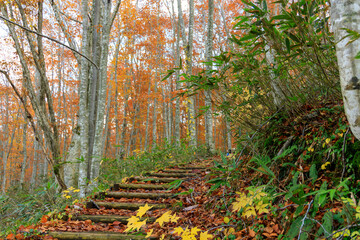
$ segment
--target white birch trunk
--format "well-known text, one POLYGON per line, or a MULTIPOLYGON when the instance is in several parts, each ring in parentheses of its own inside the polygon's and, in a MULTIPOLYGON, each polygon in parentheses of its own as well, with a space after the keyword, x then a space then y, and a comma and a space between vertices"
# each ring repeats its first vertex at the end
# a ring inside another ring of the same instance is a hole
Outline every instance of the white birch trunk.
MULTIPOLYGON (((80 143, 80 152, 81 160, 79 166, 79 176, 78 183, 80 191, 79 193, 80 197, 85 197, 86 192, 87 180, 87 164, 86 157, 88 153, 88 120, 89 116, 88 101, 88 93, 87 86, 88 88, 89 70, 89 64, 87 60, 83 58, 81 60, 80 76, 79 99, 79 118, 80 134, 81 138, 80 143)), ((89 52, 90 48, 88 10, 88 0, 82 0, 82 7, 81 11, 83 28, 82 33, 82 37, 81 53, 83 54, 89 52)))
MULTIPOLYGON (((99 175, 101 156, 98 154, 102 152, 102 142, 103 137, 105 108, 107 87, 107 68, 109 51, 109 47, 110 33, 113 22, 116 15, 120 6, 121 1, 118 2, 115 7, 114 12, 111 12, 111 1, 104 1, 103 13, 102 15, 104 20, 103 25, 102 33, 100 43, 101 48, 100 67, 99 75, 100 83, 98 92, 97 105, 97 111, 96 126, 94 143, 93 156, 97 156, 92 160, 92 174, 91 179, 97 179, 99 175)), ((97 186, 97 182, 93 181, 94 185, 97 186)))
POLYGON ((360 74, 360 59, 355 59, 355 57, 360 50, 360 39, 359 39, 349 44, 349 38, 342 39, 348 34, 345 29, 349 29, 353 31, 360 32, 360 0, 345 0, 341 1, 337 0, 331 0, 331 18, 333 30, 335 37, 337 56, 340 75, 340 81, 342 93, 344 101, 344 108, 351 129, 356 138, 360 140, 360 96, 359 92, 360 86, 359 82, 360 74))
MULTIPOLYGON (((205 137, 206 145, 208 149, 211 153, 215 153, 215 145, 213 137, 213 126, 212 109, 211 94, 211 90, 205 90, 205 105, 207 109, 206 108, 205 119, 205 137)), ((214 0, 208 0, 208 13, 207 35, 206 42, 205 59, 206 63, 211 61, 213 45, 212 43, 213 39, 213 35, 214 13, 214 0)), ((211 65, 206 65, 207 77, 211 77, 211 73, 209 72, 213 69, 211 65)))

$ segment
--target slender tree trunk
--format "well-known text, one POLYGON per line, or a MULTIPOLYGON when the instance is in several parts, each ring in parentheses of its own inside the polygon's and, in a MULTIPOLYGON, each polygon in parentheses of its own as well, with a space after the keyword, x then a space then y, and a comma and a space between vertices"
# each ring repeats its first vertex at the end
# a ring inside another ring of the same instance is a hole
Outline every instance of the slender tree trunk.
POLYGON ((6 174, 7 176, 7 162, 9 158, 13 144, 14 136, 15 138, 16 129, 14 126, 10 139, 10 144, 6 150, 7 151, 3 151, 3 175, 2 188, 2 192, 5 193, 7 181, 6 174))
POLYGON ((30 183, 30 188, 33 189, 36 187, 37 183, 37 173, 39 158, 39 152, 40 150, 38 141, 35 137, 33 147, 34 150, 33 159, 32 173, 30 183))
POLYGON ((114 79, 115 83, 115 92, 114 101, 115 103, 114 107, 115 123, 115 146, 116 144, 115 157, 117 159, 119 159, 120 154, 120 150, 119 146, 120 142, 120 133, 119 124, 120 126, 119 119, 119 111, 118 106, 119 108, 118 101, 118 79, 117 70, 118 66, 119 52, 121 40, 120 36, 119 35, 116 43, 115 54, 114 79))
MULTIPOLYGON (((79 99, 79 115, 80 137, 80 153, 81 155, 79 167, 79 177, 78 181, 80 190, 80 197, 84 197, 86 193, 87 179, 87 162, 86 157, 88 156, 89 148, 88 150, 89 142, 89 125, 88 121, 89 117, 88 94, 89 69, 89 62, 82 58, 81 61, 80 76, 79 99)), ((88 17, 88 0, 83 0, 81 3, 82 10, 81 8, 82 22, 82 37, 81 52, 82 54, 90 52, 89 20, 88 17)))
MULTIPOLYGON (((99 68, 100 68, 99 77, 100 80, 98 97, 97 102, 96 132, 95 133, 94 146, 93 155, 95 156, 102 152, 102 140, 104 136, 103 132, 104 128, 104 121, 106 97, 107 87, 107 67, 109 51, 109 44, 111 28, 116 15, 120 6, 121 1, 119 0, 116 5, 113 12, 111 12, 111 0, 103 2, 104 6, 103 7, 103 22, 102 35, 100 40, 101 52, 101 58, 99 68)), ((99 175, 100 163, 102 156, 98 156, 93 159, 92 166, 92 179, 96 179, 99 175)), ((98 182, 93 182, 96 187, 98 182)))
MULTIPOLYGON (((208 64, 206 66, 207 77, 211 79, 211 75, 212 67, 209 63, 212 59, 213 39, 213 35, 214 13, 214 0, 208 0, 208 17, 206 45, 205 56, 205 60, 208 64)), ((213 137, 213 128, 212 107, 211 94, 211 90, 205 90, 205 105, 206 109, 205 118, 205 135, 206 145, 208 149, 211 153, 215 153, 215 145, 213 137)))
MULTIPOLYGON (((176 98, 175 117, 175 126, 174 133, 175 143, 178 147, 180 144, 181 135, 180 128, 180 98, 178 97, 176 98)), ((175 63, 176 67, 180 67, 180 21, 178 19, 176 26, 176 27, 174 27, 174 33, 176 28, 176 56, 175 63)), ((176 84, 176 91, 180 90, 180 74, 179 70, 176 70, 176 80, 175 78, 176 84)))
MULTIPOLYGON (((181 29, 183 45, 184 45, 186 58, 185 61, 185 72, 188 77, 192 74, 192 68, 193 36, 194 14, 194 0, 189 0, 189 19, 188 36, 188 40, 186 40, 186 36, 183 18, 182 15, 182 10, 181 1, 178 1, 178 12, 181 29)), ((190 146, 197 147, 196 136, 195 111, 195 96, 189 96, 187 100, 188 104, 188 121, 187 134, 190 140, 190 146)))
POLYGON ((149 130, 150 114, 150 108, 149 97, 151 93, 151 81, 149 81, 148 93, 147 102, 147 112, 146 121, 145 132, 145 136, 144 151, 146 151, 148 150, 149 140, 149 130))
POLYGON ((27 167, 27 128, 28 122, 27 117, 25 111, 23 112, 24 116, 23 133, 23 138, 22 140, 23 144, 23 148, 22 152, 23 156, 23 160, 21 166, 20 184, 21 189, 25 190, 25 174, 27 167))

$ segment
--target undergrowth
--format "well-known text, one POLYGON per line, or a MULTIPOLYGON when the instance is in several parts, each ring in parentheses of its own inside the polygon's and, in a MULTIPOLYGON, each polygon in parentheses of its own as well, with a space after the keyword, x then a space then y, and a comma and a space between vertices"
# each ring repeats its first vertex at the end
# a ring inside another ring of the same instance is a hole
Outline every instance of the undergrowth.
POLYGON ((227 211, 227 215, 234 226, 230 234, 221 239, 234 239, 240 237, 260 239, 274 238, 281 239, 358 239, 360 235, 359 174, 359 144, 349 130, 341 103, 324 101, 316 106, 304 105, 301 114, 296 117, 291 117, 280 114, 274 117, 258 131, 245 136, 239 147, 241 151, 229 159, 222 155, 221 161, 216 161, 213 176, 209 183, 213 184, 211 190, 215 195, 222 192, 226 198, 227 204, 232 204, 232 208, 227 211))

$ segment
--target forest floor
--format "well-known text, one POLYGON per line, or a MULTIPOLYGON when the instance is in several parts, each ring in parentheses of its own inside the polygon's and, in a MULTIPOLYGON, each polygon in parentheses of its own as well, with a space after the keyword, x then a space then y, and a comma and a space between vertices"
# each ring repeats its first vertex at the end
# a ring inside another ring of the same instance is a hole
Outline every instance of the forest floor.
MULTIPOLYGON (((360 207, 357 203, 359 196, 359 167, 355 165, 360 147, 350 132, 340 103, 324 102, 317 106, 305 105, 302 113, 290 117, 276 117, 259 138, 268 155, 261 153, 255 154, 257 148, 247 147, 254 152, 239 153, 236 158, 232 156, 211 157, 183 165, 177 165, 138 176, 123 179, 121 183, 115 184, 105 192, 100 192, 78 202, 73 202, 62 212, 55 212, 44 215, 38 224, 30 226, 21 226, 16 233, 8 235, 6 239, 182 239, 186 240, 229 239, 304 239, 342 239, 346 236, 359 234, 360 207)), ((64 198, 77 190, 69 189, 64 198)))

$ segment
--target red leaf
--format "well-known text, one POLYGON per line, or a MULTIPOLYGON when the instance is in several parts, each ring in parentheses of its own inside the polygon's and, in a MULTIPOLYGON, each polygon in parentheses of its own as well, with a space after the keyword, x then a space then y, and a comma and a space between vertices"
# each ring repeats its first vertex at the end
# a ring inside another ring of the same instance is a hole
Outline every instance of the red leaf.
POLYGON ((42 223, 44 223, 48 221, 48 216, 47 215, 43 215, 40 221, 42 223))
POLYGON ((9 234, 6 238, 6 240, 10 240, 15 239, 15 235, 13 233, 9 234))

